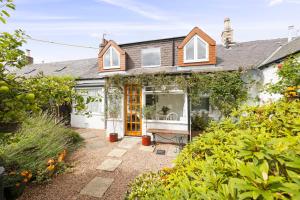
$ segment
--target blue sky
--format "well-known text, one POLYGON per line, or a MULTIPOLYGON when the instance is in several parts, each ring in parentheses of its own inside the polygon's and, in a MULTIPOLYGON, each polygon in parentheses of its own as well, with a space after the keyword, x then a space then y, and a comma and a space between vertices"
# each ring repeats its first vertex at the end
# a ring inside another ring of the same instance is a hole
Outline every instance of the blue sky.
MULTIPOLYGON (((106 38, 115 40, 117 43, 121 43, 178 36, 186 35, 194 26, 198 26, 220 43, 220 37, 223 27, 223 21, 225 17, 230 17, 234 31, 234 41, 243 41, 287 37, 287 27, 290 25, 295 25, 296 29, 300 29, 300 0, 15 0, 17 8, 8 21, 7 25, 0 25, 0 30, 10 31, 20 28, 26 31, 32 38, 87 46, 98 47, 103 33, 107 34, 106 38)), ((90 49, 61 46, 33 41, 30 41, 23 47, 31 50, 36 63, 78 59, 96 57, 98 52, 98 49, 90 49)))

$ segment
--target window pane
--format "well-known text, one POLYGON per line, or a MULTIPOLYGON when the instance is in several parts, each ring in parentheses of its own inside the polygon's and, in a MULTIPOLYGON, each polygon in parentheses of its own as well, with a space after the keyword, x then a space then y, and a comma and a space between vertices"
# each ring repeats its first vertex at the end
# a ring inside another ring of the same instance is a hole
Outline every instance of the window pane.
POLYGON ((197 59, 205 59, 206 57, 206 44, 201 40, 199 40, 201 39, 197 37, 197 59))
POLYGON ((194 60, 194 38, 192 39, 186 44, 185 48, 185 52, 186 60, 194 60))
POLYGON ((112 66, 119 66, 119 56, 115 49, 113 47, 112 49, 112 66))
POLYGON ((110 49, 108 49, 108 50, 104 56, 104 66, 106 67, 110 67, 111 66, 110 61, 110 49))
POLYGON ((180 121, 181 117, 183 117, 184 104, 185 98, 184 99, 184 94, 146 94, 146 105, 149 106, 155 106, 155 111, 153 116, 151 116, 151 119, 156 120, 167 120, 180 121))
MULTIPOLYGON (((98 99, 102 96, 102 92, 103 92, 102 88, 86 88, 82 89, 76 89, 76 91, 80 93, 86 101, 88 97, 94 97, 98 99)), ((103 107, 102 101, 96 101, 92 102, 91 101, 88 105, 87 103, 87 111, 93 113, 102 113, 102 105, 103 107)))
POLYGON ((192 105, 192 110, 195 111, 209 111, 209 97, 200 97, 199 100, 192 105))
POLYGON ((153 48, 149 49, 143 49, 142 52, 142 66, 159 66, 161 61, 159 60, 161 59, 160 56, 160 48, 153 48))

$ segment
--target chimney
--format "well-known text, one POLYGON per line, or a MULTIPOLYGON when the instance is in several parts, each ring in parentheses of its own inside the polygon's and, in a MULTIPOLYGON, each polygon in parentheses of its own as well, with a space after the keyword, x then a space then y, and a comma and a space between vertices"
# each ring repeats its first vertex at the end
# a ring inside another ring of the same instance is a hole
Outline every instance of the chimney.
POLYGON ((225 18, 224 21, 224 29, 221 35, 223 45, 227 48, 229 48, 232 43, 233 45, 233 29, 231 27, 231 23, 230 18, 225 18))
POLYGON ((31 58, 31 51, 28 49, 26 49, 26 53, 25 56, 26 54, 27 63, 28 65, 33 64, 34 60, 32 56, 31 58))
POLYGON ((290 25, 292 26, 288 26, 288 42, 289 42, 296 38, 297 36, 297 31, 295 29, 294 25, 290 25))
POLYGON ((102 39, 102 43, 100 45, 100 50, 105 47, 108 42, 105 38, 106 34, 104 32, 102 39))

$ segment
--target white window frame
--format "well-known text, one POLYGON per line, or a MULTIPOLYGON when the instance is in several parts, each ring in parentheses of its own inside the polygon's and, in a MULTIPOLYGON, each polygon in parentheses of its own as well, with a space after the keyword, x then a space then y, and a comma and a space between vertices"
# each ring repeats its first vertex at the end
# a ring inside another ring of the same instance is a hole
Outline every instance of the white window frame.
MULTIPOLYGON (((84 92, 84 95, 82 92, 81 96, 86 100, 89 96, 89 90, 98 90, 98 92, 102 98, 102 100, 101 101, 91 102, 92 103, 99 103, 99 112, 93 112, 89 110, 89 104, 85 105, 87 106, 87 111, 90 112, 91 115, 103 115, 104 113, 104 88, 102 87, 79 87, 81 88, 76 88, 77 91, 81 91, 80 90, 84 92)), ((73 104, 73 113, 77 113, 77 112, 73 104)), ((91 97, 95 97, 97 96, 93 96, 91 97)), ((82 113, 81 113, 79 114, 84 114, 82 113)))
POLYGON ((120 54, 117 50, 117 49, 112 46, 110 46, 103 56, 102 58, 103 62, 103 69, 116 69, 120 68, 120 54), (112 65, 113 61, 112 50, 113 49, 117 52, 119 64, 118 66, 114 66, 112 65), (110 60, 110 66, 105 66, 105 58, 106 54, 108 54, 109 52, 110 60))
MULTIPOLYGON (((184 95, 184 105, 182 106, 185 106, 187 102, 187 93, 182 90, 178 89, 177 90, 175 86, 173 87, 176 89, 172 90, 166 91, 156 90, 146 91, 146 87, 153 87, 151 86, 145 86, 143 90, 143 106, 147 105, 146 104, 146 95, 148 94, 157 95, 162 94, 160 95, 167 94, 180 94, 184 95)), ((143 116, 143 120, 147 120, 147 122, 151 123, 158 122, 165 123, 182 124, 187 124, 187 117, 185 120, 184 116, 188 115, 187 114, 187 108, 183 107, 183 117, 179 120, 166 120, 148 119, 144 119, 144 117, 143 116)), ((168 85, 171 87, 173 86, 168 85)))
POLYGON ((209 61, 209 46, 207 42, 202 39, 202 38, 197 35, 196 35, 192 37, 187 43, 184 47, 184 63, 203 62, 208 61, 209 61), (198 50, 197 45, 197 38, 198 38, 203 42, 205 43, 206 47, 206 58, 202 59, 197 59, 198 50), (186 47, 189 42, 192 41, 193 39, 194 45, 194 59, 188 60, 186 58, 186 47))
POLYGON ((141 54, 141 63, 142 67, 148 68, 149 66, 149 68, 152 67, 157 67, 161 66, 161 48, 159 47, 155 47, 151 48, 148 48, 142 49, 141 54), (151 50, 149 49, 159 49, 160 60, 159 65, 143 65, 143 52, 147 50, 151 50))

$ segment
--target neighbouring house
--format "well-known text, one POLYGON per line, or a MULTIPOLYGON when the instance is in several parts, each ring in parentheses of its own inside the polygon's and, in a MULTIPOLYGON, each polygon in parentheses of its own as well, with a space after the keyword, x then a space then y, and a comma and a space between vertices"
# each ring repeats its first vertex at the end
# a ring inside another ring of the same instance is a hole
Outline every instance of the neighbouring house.
MULTIPOLYGON (((23 68, 19 73, 29 76, 34 76, 41 71, 46 75, 60 76, 65 75, 71 75, 77 78, 76 90, 86 90, 88 96, 103 96, 103 101, 90 103, 88 106, 91 116, 76 114, 74 110, 71 115, 71 123, 73 127, 105 129, 107 134, 113 132, 113 121, 109 115, 105 115, 105 110, 109 105, 104 87, 108 78, 117 74, 124 76, 132 76, 140 74, 152 74, 163 73, 176 76, 177 75, 193 73, 210 73, 224 71, 248 70, 255 79, 265 84, 276 80, 276 64, 291 55, 296 55, 300 50, 300 38, 294 38, 290 40, 286 38, 251 41, 238 43, 233 41, 233 30, 230 25, 230 21, 227 17, 224 21, 224 30, 222 34, 222 44, 216 44, 215 40, 199 28, 195 27, 185 36, 121 44, 103 39, 98 58, 29 65, 23 68)), ((142 116, 142 109, 143 105, 156 106, 155 115, 146 121, 148 128, 154 128, 190 131, 191 106, 187 92, 171 84, 164 87, 170 87, 168 93, 148 85, 124 85, 120 103, 120 114, 117 120, 117 130, 119 137, 130 136, 140 136, 146 133, 145 120, 142 116)), ((207 113, 211 117, 216 119, 219 115, 218 111, 212 109, 209 103, 209 96, 203 95, 201 99, 201 104, 198 109, 207 113)), ((249 92, 252 97, 256 96, 265 101, 270 98, 269 94, 261 93, 257 88, 252 87, 249 92)))

